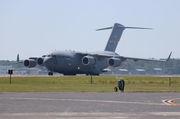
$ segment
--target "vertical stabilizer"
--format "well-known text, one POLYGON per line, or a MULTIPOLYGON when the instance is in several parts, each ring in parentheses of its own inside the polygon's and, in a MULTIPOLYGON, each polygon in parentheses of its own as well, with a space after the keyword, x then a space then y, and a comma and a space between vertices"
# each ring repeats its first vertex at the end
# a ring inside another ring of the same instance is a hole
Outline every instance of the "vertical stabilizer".
POLYGON ((117 46, 122 34, 124 29, 125 29, 123 25, 116 23, 115 22, 113 29, 112 27, 112 31, 106 46, 105 49, 105 51, 110 51, 115 52, 117 46))
POLYGON ((126 27, 118 23, 115 23, 113 27, 101 28, 103 29, 97 29, 97 31, 102 30, 112 29, 112 31, 107 43, 106 48, 105 46, 105 51, 108 51, 115 52, 117 46, 123 32, 125 28, 134 29, 152 29, 150 28, 133 27, 126 27))

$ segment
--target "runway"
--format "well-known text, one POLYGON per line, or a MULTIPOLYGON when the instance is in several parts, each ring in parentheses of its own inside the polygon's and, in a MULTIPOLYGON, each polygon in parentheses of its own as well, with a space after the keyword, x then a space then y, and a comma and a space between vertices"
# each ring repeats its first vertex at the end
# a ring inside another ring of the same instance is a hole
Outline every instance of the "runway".
POLYGON ((114 93, 116 92, 108 93, 41 93, 37 93, 0 93, 0 119, 12 119, 16 118, 21 119, 27 118, 25 119, 60 119, 58 118, 67 119, 72 119, 70 118, 77 119, 81 118, 84 119, 90 119, 94 118, 101 119, 113 119, 117 118, 138 119, 145 119, 143 118, 150 119, 154 118, 163 119, 168 119, 170 118, 179 119, 180 115, 180 93, 114 93))

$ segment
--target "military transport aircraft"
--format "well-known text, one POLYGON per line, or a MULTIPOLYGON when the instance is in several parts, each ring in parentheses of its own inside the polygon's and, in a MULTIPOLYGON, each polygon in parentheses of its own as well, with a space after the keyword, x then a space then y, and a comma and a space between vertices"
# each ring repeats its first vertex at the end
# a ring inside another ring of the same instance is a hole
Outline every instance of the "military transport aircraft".
MULTIPOLYGON (((97 29, 97 31, 101 30, 112 29, 112 32, 110 36, 104 51, 95 52, 91 52, 87 53, 88 52, 84 52, 66 51, 68 50, 62 51, 55 51, 47 55, 43 55, 42 57, 30 57, 30 58, 23 61, 24 66, 29 67, 27 68, 35 67, 37 64, 46 67, 48 71, 48 75, 53 75, 53 72, 57 72, 66 75, 86 74, 87 75, 98 75, 102 73, 102 72, 106 72, 106 68, 116 68, 120 66, 122 62, 126 60, 127 59, 131 59, 135 61, 141 60, 165 62, 169 60, 172 52, 170 53, 169 57, 165 60, 145 59, 141 58, 137 58, 120 56, 119 54, 115 53, 115 51, 124 29, 149 29, 151 28, 131 27, 126 27, 118 23, 115 23, 113 27, 109 27, 100 29, 97 29)), ((19 54, 18 56, 18 62, 19 60, 19 54)))

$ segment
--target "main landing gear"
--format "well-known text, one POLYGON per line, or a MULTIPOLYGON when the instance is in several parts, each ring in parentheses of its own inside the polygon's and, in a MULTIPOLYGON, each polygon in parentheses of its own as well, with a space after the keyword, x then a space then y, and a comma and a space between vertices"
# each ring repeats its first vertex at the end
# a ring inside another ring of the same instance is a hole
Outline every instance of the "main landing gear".
POLYGON ((48 72, 48 75, 51 76, 53 75, 53 72, 49 71, 51 72, 48 72))

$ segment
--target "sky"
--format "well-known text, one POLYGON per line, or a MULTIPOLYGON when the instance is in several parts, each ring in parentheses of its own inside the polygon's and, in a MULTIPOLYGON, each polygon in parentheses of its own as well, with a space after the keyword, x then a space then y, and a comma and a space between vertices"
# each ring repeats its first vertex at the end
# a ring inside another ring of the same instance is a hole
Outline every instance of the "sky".
POLYGON ((95 29, 113 26, 115 23, 119 23, 125 26, 133 26, 153 28, 153 30, 143 30, 125 29, 115 52, 122 56, 144 58, 153 58, 158 59, 163 58, 167 58, 170 52, 172 51, 172 58, 180 58, 180 0, 0 0, 0 60, 16 60, 17 54, 20 54, 20 59, 26 59, 30 57, 40 57, 43 55, 48 54, 56 50, 69 50, 86 52, 99 51, 104 50, 112 30, 96 31, 95 29))

